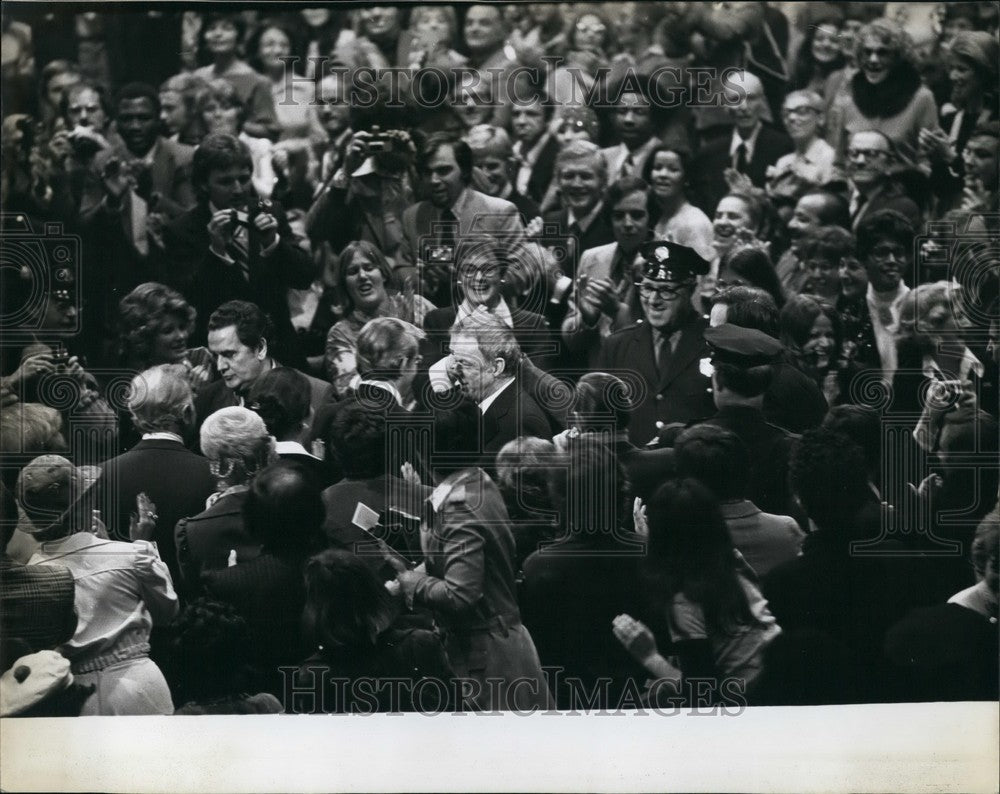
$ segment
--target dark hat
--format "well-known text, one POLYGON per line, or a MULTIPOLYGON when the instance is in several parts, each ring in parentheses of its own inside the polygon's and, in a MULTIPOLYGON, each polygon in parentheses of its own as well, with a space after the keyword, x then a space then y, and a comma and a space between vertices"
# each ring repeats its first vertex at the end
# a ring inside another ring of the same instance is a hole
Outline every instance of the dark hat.
POLYGON ((693 281, 698 275, 706 275, 709 271, 709 262, 703 258, 692 248, 670 241, 649 241, 639 249, 643 262, 639 276, 642 279, 679 282, 693 281))
POLYGON ((785 349, 779 341, 765 333, 756 329, 742 327, 727 323, 714 327, 707 328, 704 332, 704 338, 711 348, 713 363, 723 363, 745 368, 765 365, 774 363, 785 349))

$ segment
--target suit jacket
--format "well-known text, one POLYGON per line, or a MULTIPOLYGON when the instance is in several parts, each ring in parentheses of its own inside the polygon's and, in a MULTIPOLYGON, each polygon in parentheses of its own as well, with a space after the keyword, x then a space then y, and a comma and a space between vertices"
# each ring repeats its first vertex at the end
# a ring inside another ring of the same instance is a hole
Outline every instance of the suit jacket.
MULTIPOLYGON (((209 415, 222 408, 240 405, 239 396, 220 379, 212 382, 203 387, 195 396, 195 406, 198 429, 209 415)), ((310 387, 310 402, 314 412, 319 410, 327 403, 329 394, 332 388, 330 383, 306 374, 310 387)))
MULTIPOLYGON (((600 356, 601 340, 613 332, 635 324, 642 318, 642 311, 637 298, 635 289, 629 280, 629 288, 624 300, 620 300, 618 313, 612 318, 602 313, 595 326, 589 327, 585 323, 579 309, 580 289, 574 289, 574 296, 570 303, 568 312, 562 324, 562 336, 570 352, 585 356, 588 368, 594 368, 600 356)), ((610 278, 614 261, 619 249, 617 242, 584 251, 578 265, 577 280, 584 276, 593 280, 610 278)))
POLYGON ((904 194, 899 186, 891 182, 887 182, 874 190, 868 198, 855 212, 851 218, 851 230, 856 232, 859 227, 866 218, 881 210, 895 210, 905 216, 915 228, 920 228, 922 215, 918 206, 913 200, 904 194))
POLYGON ((549 211, 542 216, 546 230, 552 229, 552 235, 546 232, 541 244, 557 249, 557 254, 561 254, 565 263, 563 270, 568 277, 575 277, 580 259, 584 251, 613 243, 614 237, 610 222, 605 211, 599 210, 592 223, 582 235, 576 236, 571 231, 568 210, 564 208, 549 211))
MULTIPOLYGON (((608 172, 608 184, 614 183, 620 176, 620 171, 629 153, 619 144, 601 149, 601 154, 607 164, 608 172)), ((632 153, 634 164, 630 175, 641 177, 644 166, 652 150, 662 143, 660 139, 654 136, 648 140, 636 151, 632 153)))
POLYGON ((238 265, 229 263, 212 253, 207 226, 212 213, 206 200, 202 201, 165 228, 166 261, 161 280, 182 292, 198 311, 198 343, 204 342, 208 318, 214 309, 226 301, 237 299, 253 302, 270 315, 276 330, 276 341, 285 347, 283 358, 292 366, 305 366, 298 353, 297 336, 291 324, 287 295, 287 288, 306 289, 311 285, 316 271, 311 255, 299 245, 283 211, 278 204, 272 204, 270 211, 278 221, 279 243, 268 256, 262 254, 259 234, 253 226, 249 229, 249 281, 245 280, 238 265))
MULTIPOLYGON (((194 147, 161 137, 156 142, 154 155, 149 168, 149 195, 156 194, 160 196, 155 210, 164 214, 169 218, 176 218, 196 204, 196 198, 191 182, 190 176, 194 147)), ((136 160, 135 156, 120 146, 99 151, 95 156, 92 165, 94 173, 98 178, 108 161, 114 157, 126 162, 136 160)), ((104 195, 91 196, 89 202, 85 196, 84 212, 94 204, 99 204, 104 195)))
POLYGON ((154 537, 163 560, 167 565, 175 582, 181 581, 174 542, 174 528, 180 519, 201 513, 209 496, 215 491, 216 479, 211 473, 208 460, 185 448, 180 442, 167 439, 141 440, 130 450, 102 463, 100 475, 91 490, 112 536, 121 539, 128 538, 130 516, 136 509, 136 496, 144 491, 155 505, 158 516, 154 537))
MULTIPOLYGON (((517 208, 511 202, 489 196, 467 187, 452 210, 458 220, 457 240, 475 239, 478 234, 495 238, 510 256, 524 243, 524 229, 517 208)), ((396 276, 399 281, 408 276, 415 276, 417 263, 423 256, 421 249, 422 241, 438 239, 439 234, 434 227, 439 220, 442 211, 428 201, 421 201, 406 209, 402 217, 403 237, 399 259, 396 265, 396 276)), ((425 295, 438 305, 445 305, 451 293, 451 283, 444 285, 437 300, 425 295)))
MULTIPOLYGON (((549 369, 554 364, 557 344, 553 338, 545 318, 533 312, 512 308, 511 313, 514 334, 522 353, 530 357, 534 364, 543 369, 549 369)), ((425 349, 423 353, 424 360, 431 363, 440 360, 447 352, 449 332, 456 319, 457 311, 454 307, 442 307, 429 312, 424 318, 423 327, 427 335, 423 343, 425 349)))
POLYGON ((700 360, 710 355, 702 334, 707 323, 696 314, 685 323, 675 349, 661 371, 657 370, 651 326, 644 321, 610 335, 603 340, 598 370, 617 374, 628 382, 639 378, 638 391, 641 396, 634 407, 629 427, 629 440, 640 447, 657 435, 656 423, 689 423, 711 415, 714 407, 710 393, 711 381, 700 372, 700 360))
POLYGON ((482 448, 484 455, 484 468, 494 469, 496 455, 504 444, 523 435, 551 439, 552 435, 549 418, 536 401, 533 395, 524 388, 520 377, 515 377, 514 382, 505 388, 482 416, 482 448))
POLYGON ((760 577, 766 576, 776 565, 799 556, 804 535, 795 520, 790 517, 765 513, 747 499, 730 502, 721 502, 720 507, 734 546, 760 577))
MULTIPOLYGON (((27 653, 53 649, 73 638, 77 625, 77 615, 75 609, 75 585, 72 573, 65 567, 58 565, 24 565, 16 562, 4 553, 0 553, 0 651, 14 647, 14 639, 28 646, 27 653)), ((5 656, 2 669, 7 670, 7 663, 15 660, 5 656)))
POLYGON ((544 199, 554 176, 555 170, 555 162, 561 146, 555 136, 550 135, 531 169, 526 189, 526 195, 535 202, 540 204, 544 199))
POLYGON ((247 492, 243 491, 222 496, 210 507, 197 515, 181 519, 175 527, 175 540, 178 563, 185 589, 192 595, 199 594, 202 586, 202 575, 204 571, 227 568, 231 550, 236 550, 238 561, 248 561, 260 555, 260 545, 245 531, 242 512, 247 492))
POLYGON ((236 565, 202 572, 202 582, 206 595, 232 605, 247 621, 252 647, 250 661, 264 674, 264 690, 278 697, 283 695, 283 680, 278 666, 295 666, 310 652, 302 637, 301 623, 305 594, 301 560, 263 554, 253 559, 236 565))
MULTIPOLYGON (((723 175, 725 170, 733 165, 729 150, 732 139, 730 133, 705 145, 696 156, 691 170, 693 187, 692 191, 693 203, 712 217, 718 202, 730 191, 723 175)), ((759 132, 751 159, 748 163, 747 175, 755 186, 763 188, 765 184, 765 175, 767 167, 776 163, 779 157, 794 150, 790 139, 784 132, 764 124, 759 132)))

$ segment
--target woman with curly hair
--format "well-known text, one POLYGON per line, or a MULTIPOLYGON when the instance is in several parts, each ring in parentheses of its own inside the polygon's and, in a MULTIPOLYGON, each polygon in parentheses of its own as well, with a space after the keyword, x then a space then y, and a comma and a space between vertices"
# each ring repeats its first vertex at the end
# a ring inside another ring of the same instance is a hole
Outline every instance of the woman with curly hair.
POLYGON ((392 277, 392 271, 384 254, 373 244, 362 239, 346 245, 340 256, 340 267, 336 281, 344 302, 344 318, 333 325, 328 334, 326 345, 325 367, 328 378, 333 384, 337 393, 343 396, 349 390, 357 374, 355 347, 357 337, 363 326, 371 319, 385 316, 398 318, 422 327, 424 316, 435 307, 425 297, 409 293, 399 293, 389 287, 392 277))
POLYGON ((204 347, 188 348, 187 341, 195 325, 196 311, 178 291, 157 282, 146 282, 136 287, 119 302, 121 358, 124 366, 141 371, 160 364, 179 364, 186 367, 193 390, 197 389, 218 377, 210 351, 204 347))
POLYGON ((887 19, 878 19, 863 27, 856 42, 856 56, 859 69, 844 92, 831 105, 828 121, 827 139, 842 159, 852 133, 875 130, 883 133, 894 144, 902 158, 910 164, 917 164, 919 154, 918 137, 921 129, 938 130, 937 106, 932 91, 922 84, 913 43, 907 33, 896 23, 887 19))
POLYGON ((792 87, 796 89, 813 91, 822 94, 828 79, 833 72, 843 68, 846 64, 846 59, 840 47, 842 16, 833 13, 815 21, 809 26, 798 50, 794 67, 792 87))

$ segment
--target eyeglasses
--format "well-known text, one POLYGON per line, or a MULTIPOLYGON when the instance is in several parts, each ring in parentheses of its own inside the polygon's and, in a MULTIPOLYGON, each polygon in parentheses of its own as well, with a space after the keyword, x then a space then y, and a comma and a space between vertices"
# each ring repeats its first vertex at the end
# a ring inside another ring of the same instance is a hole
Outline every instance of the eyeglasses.
POLYGON ((889 155, 889 152, 885 150, 867 149, 849 148, 847 151, 848 158, 855 159, 863 158, 867 160, 872 160, 881 158, 889 155))
POLYGON ((814 107, 808 106, 799 106, 797 107, 784 108, 782 111, 782 115, 791 117, 792 116, 806 116, 818 114, 820 111, 814 107))
POLYGON ((641 296, 645 298, 669 298, 680 294, 686 290, 690 285, 686 283, 669 282, 657 285, 643 283, 639 283, 638 288, 641 296))
POLYGON ((872 48, 862 47, 861 54, 863 58, 867 58, 873 56, 873 55, 878 57, 884 59, 890 56, 892 52, 890 49, 884 47, 876 48, 872 48))
POLYGON ((576 31, 582 33, 599 33, 603 34, 606 30, 605 25, 595 24, 584 24, 576 24, 576 31))

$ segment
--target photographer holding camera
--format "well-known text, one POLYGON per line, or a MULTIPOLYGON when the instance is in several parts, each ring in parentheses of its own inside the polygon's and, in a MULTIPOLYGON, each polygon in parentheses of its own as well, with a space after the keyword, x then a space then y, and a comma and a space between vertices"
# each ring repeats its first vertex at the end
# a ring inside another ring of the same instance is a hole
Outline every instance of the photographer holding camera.
POLYGON ((342 164, 321 189, 306 217, 306 231, 313 245, 328 241, 333 251, 339 253, 348 242, 363 240, 375 244, 387 257, 393 266, 398 266, 399 250, 403 240, 402 219, 404 210, 413 203, 415 178, 413 168, 416 148, 410 136, 386 110, 382 109, 376 122, 376 117, 352 118, 353 133, 344 151, 342 164))
POLYGON ((199 199, 197 205, 165 228, 165 261, 161 281, 181 291, 197 307, 199 324, 197 340, 204 339, 204 323, 216 306, 230 300, 246 300, 258 305, 273 318, 277 339, 285 352, 284 361, 291 366, 305 365, 304 359, 299 352, 287 302, 287 288, 306 289, 312 282, 316 271, 311 256, 299 244, 279 204, 258 198, 252 186, 252 158, 246 146, 235 136, 214 133, 206 137, 195 151, 192 164, 192 181, 199 199))

